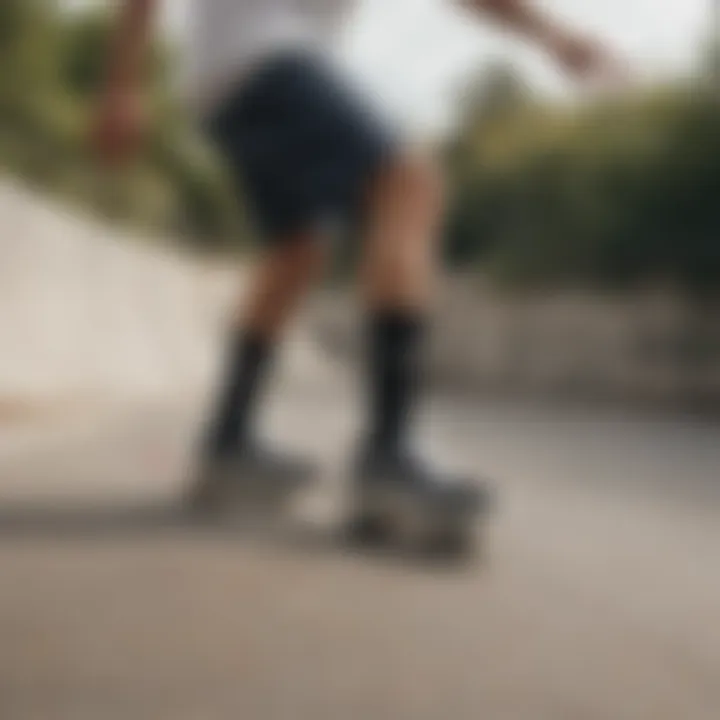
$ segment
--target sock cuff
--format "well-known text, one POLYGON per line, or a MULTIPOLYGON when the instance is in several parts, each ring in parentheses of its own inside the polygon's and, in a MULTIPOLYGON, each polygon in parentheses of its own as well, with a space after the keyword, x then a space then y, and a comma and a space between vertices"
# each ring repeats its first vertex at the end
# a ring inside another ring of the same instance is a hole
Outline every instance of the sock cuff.
POLYGON ((265 356, 270 355, 275 345, 275 342, 256 331, 242 327, 237 327, 230 331, 228 354, 228 359, 232 362, 237 362, 242 358, 244 362, 263 359, 265 356))
POLYGON ((427 323, 426 315, 422 311, 408 310, 383 310, 372 314, 370 320, 370 325, 373 332, 379 335, 388 337, 399 336, 405 337, 417 334, 424 328, 427 323))

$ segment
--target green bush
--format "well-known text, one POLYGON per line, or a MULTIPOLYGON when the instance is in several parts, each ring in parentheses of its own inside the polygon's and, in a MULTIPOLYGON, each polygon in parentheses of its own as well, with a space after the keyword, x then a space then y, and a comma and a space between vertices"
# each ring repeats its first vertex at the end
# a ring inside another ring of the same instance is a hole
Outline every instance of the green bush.
POLYGON ((450 154, 454 201, 448 224, 449 258, 456 263, 477 263, 499 280, 523 284, 566 283, 570 284, 629 285, 661 280, 675 284, 692 293, 708 294, 720 287, 720 214, 717 201, 720 179, 720 105, 713 94, 679 89, 660 91, 573 111, 551 110, 534 105, 517 108, 490 123, 476 120, 466 128, 450 154))
POLYGON ((157 41, 150 54, 147 78, 151 114, 146 153, 135 166, 111 178, 100 176, 87 141, 97 95, 102 84, 112 20, 105 11, 93 10, 62 14, 50 0, 4 0, 0 7, 0 166, 91 210, 156 233, 178 235, 193 244, 240 244, 247 235, 231 195, 231 187, 214 158, 205 149, 172 95, 169 50, 157 41))

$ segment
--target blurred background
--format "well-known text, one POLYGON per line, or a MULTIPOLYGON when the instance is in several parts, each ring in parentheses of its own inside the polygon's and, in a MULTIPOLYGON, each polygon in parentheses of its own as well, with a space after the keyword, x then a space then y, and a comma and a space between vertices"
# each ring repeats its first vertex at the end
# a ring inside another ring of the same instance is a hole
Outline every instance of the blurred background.
MULTIPOLYGON (((718 367, 720 344, 713 319, 720 266, 716 196, 720 158, 717 129, 720 56, 715 3, 669 3, 659 16, 653 3, 559 4, 557 9, 607 40, 628 58, 635 84, 632 91, 591 97, 561 80, 547 61, 510 39, 477 29, 436 2, 426 0, 410 10, 401 3, 387 12, 382 3, 362 3, 342 48, 343 56, 385 110, 421 141, 435 145, 445 158, 451 194, 444 252, 457 277, 446 292, 445 324, 431 363, 438 376, 476 386, 606 396, 717 409, 720 390, 718 367)), ((111 178, 98 172, 87 144, 88 126, 101 77, 112 8, 102 2, 3 2, 0 151, 5 186, 23 186, 84 217, 102 217, 145 237, 171 238, 169 244, 204 255, 252 253, 253 237, 218 162, 203 145, 182 107, 182 38, 190 18, 184 3, 167 3, 149 71, 151 130, 141 160, 111 178)), ((351 333, 341 322, 353 316, 333 301, 317 320, 322 337, 336 349, 352 342, 351 333)), ((15 246, 12 226, 2 234, 4 256, 15 246)), ((338 273, 348 269, 348 258, 339 258, 338 273)))
MULTIPOLYGON (((497 480, 505 502, 488 550, 493 565, 441 576, 388 562, 362 562, 290 541, 276 545, 235 543, 224 534, 197 534, 136 508, 172 503, 191 474, 193 444, 208 401, 226 320, 255 249, 254 235, 217 158, 203 143, 183 108, 182 40, 191 18, 181 0, 166 1, 149 68, 150 129, 139 161, 112 176, 99 171, 86 140, 104 68, 115 3, 38 0, 0 0, 0 718, 25 718, 426 717, 675 719, 710 720, 720 715, 720 638, 718 634, 720 525, 720 298, 720 5, 709 0, 547 2, 627 56, 635 81, 629 90, 593 94, 571 86, 541 57, 515 40, 474 27, 438 0, 366 0, 350 23, 340 51, 344 61, 393 119, 443 157, 451 192, 444 247, 448 275, 442 284, 428 369, 432 385, 421 436, 467 468, 497 480)), ((360 314, 349 277, 357 245, 349 243, 294 328, 267 421, 275 433, 338 468, 356 422, 355 365, 360 314)))

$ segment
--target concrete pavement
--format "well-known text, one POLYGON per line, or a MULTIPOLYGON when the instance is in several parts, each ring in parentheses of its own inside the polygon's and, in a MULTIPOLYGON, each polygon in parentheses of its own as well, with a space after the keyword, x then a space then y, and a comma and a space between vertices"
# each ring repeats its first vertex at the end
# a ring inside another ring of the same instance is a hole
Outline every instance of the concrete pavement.
MULTIPOLYGON (((178 496, 188 464, 182 451, 197 430, 198 407, 128 409, 50 447, 0 455, 0 486, 6 506, 0 548, 0 716, 5 720, 66 720, 133 718, 152 720, 330 718, 567 720, 714 720, 720 716, 720 522, 720 446, 717 429, 686 423, 434 399, 422 434, 463 465, 487 472, 501 483, 504 504, 493 529, 486 559, 464 568, 431 568, 390 558, 353 556, 323 544, 307 545, 282 536, 273 542, 251 541, 224 531, 196 531, 178 524, 117 525, 110 531, 89 533, 87 525, 9 527, 8 502, 35 501, 58 508, 60 504, 173 501, 178 496)), ((274 400, 267 421, 274 434, 320 455, 332 468, 354 434, 350 384, 337 378, 313 387, 291 381, 274 400)), ((328 491, 322 487, 308 503, 327 501, 328 491)))
MULTIPOLYGON (((170 511, 190 477, 190 455, 203 413, 203 402, 177 395, 207 382, 232 284, 162 250, 121 242, 113 233, 3 185, 0 196, 6 242, 1 242, 0 395, 12 401, 63 399, 40 424, 15 411, 0 422, 0 720, 366 720, 464 720, 716 720, 720 715, 720 432, 716 426, 449 398, 432 400, 421 436, 452 460, 498 481, 503 501, 483 560, 463 568, 420 567, 391 557, 359 557, 314 539, 316 532, 247 537, 224 529, 194 530, 170 511)), ((354 436, 356 399, 348 372, 317 352, 301 332, 294 341, 267 419, 271 432, 323 459, 327 477, 301 508, 319 523, 340 489, 338 467, 354 436)))

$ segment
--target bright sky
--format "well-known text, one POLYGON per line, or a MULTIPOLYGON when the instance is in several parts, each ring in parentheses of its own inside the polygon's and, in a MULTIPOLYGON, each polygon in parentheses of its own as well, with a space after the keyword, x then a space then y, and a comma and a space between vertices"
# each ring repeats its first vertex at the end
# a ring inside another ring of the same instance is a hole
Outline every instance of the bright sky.
MULTIPOLYGON (((450 0, 359 0, 359 10, 348 33, 346 55, 356 70, 382 98, 385 106, 399 118, 418 128, 433 130, 443 128, 452 118, 453 98, 459 84, 482 62, 494 57, 507 57, 520 64, 539 86, 553 92, 564 92, 566 88, 552 66, 531 49, 469 21, 468 15, 453 9, 450 0)), ((710 5, 715 0, 543 0, 547 9, 607 40, 632 62, 635 72, 641 76, 683 72, 695 60, 699 40, 709 32, 710 5)), ((168 24, 181 32, 184 22, 184 8, 190 0, 163 0, 168 24)), ((65 0, 75 4, 88 0, 65 0)))
MULTIPOLYGON (((455 10, 447 0, 364 0, 348 44, 348 52, 354 63, 401 115, 413 114, 416 123, 443 127, 452 113, 453 97, 459 83, 482 62, 494 57, 506 57, 519 64, 538 85, 551 92, 564 92, 567 87, 552 65, 531 48, 468 20, 469 14, 455 10)), ((711 0, 545 0, 543 5, 563 19, 605 39, 632 64, 634 73, 653 76, 685 71, 696 59, 699 39, 706 33, 711 0)))

